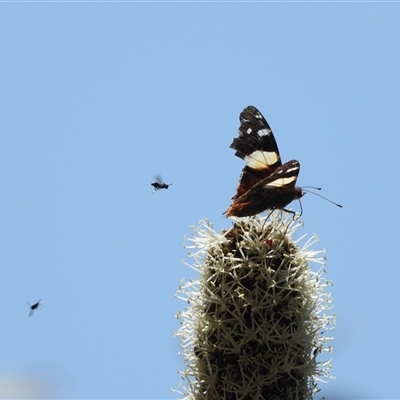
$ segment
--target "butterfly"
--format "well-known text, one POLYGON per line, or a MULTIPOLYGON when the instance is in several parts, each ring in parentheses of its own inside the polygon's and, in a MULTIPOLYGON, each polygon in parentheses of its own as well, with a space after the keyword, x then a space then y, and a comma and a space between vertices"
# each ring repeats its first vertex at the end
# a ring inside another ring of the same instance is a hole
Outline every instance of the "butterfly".
POLYGON ((242 171, 236 193, 231 204, 224 214, 228 217, 232 216, 243 217, 256 215, 266 210, 280 209, 286 211, 285 207, 293 201, 302 197, 305 193, 300 187, 295 186, 300 170, 300 163, 295 159, 282 164, 276 141, 271 128, 259 110, 252 106, 248 106, 241 112, 240 117, 239 137, 235 138, 230 146, 236 151, 235 155, 243 159, 246 164, 242 171))

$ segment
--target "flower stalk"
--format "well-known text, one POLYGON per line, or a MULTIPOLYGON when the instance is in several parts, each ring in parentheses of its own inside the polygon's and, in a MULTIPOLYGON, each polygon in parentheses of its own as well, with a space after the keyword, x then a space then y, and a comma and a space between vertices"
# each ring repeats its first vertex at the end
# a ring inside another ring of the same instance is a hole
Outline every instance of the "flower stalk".
POLYGON ((182 324, 176 335, 181 339, 182 354, 185 360, 185 368, 182 373, 185 400, 300 400, 311 399, 318 390, 317 382, 329 376, 331 365, 329 361, 317 362, 318 353, 331 350, 326 344, 332 339, 323 335, 334 324, 334 316, 330 314, 332 303, 330 295, 325 289, 331 284, 324 278, 325 258, 322 251, 310 250, 317 238, 312 238, 300 247, 305 237, 294 240, 293 235, 301 223, 280 212, 274 212, 268 220, 264 217, 232 218, 234 224, 231 229, 216 233, 208 221, 202 221, 189 241, 190 256, 194 261, 190 266, 199 272, 199 279, 181 283, 177 296, 187 302, 187 308, 176 316, 182 324), (311 271, 311 263, 320 266, 316 272, 311 271))

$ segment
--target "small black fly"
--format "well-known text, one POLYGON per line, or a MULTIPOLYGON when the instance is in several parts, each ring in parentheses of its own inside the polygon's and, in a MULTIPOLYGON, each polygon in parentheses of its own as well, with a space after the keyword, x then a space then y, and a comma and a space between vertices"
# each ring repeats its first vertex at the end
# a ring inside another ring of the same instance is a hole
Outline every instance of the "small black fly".
POLYGON ((27 303, 30 307, 30 311, 28 317, 30 317, 34 314, 34 310, 38 309, 40 305, 42 302, 42 300, 39 300, 39 301, 31 305, 31 304, 27 302, 27 303))
POLYGON ((172 184, 173 183, 169 184, 164 183, 162 177, 159 175, 156 176, 156 181, 152 182, 151 184, 154 188, 154 189, 153 193, 161 189, 168 189, 168 187, 172 185, 172 184))

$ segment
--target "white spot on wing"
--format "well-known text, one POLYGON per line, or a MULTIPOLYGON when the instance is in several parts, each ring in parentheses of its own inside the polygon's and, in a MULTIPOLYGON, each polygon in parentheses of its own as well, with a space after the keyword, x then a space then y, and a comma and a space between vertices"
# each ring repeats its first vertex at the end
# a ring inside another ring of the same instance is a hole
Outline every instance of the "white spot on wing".
POLYGON ((286 173, 290 173, 289 172, 298 170, 298 166, 293 167, 286 170, 286 173))
POLYGON ((289 184, 295 181, 296 181, 297 177, 295 176, 290 176, 292 177, 280 178, 279 178, 265 185, 265 188, 272 187, 281 187, 289 184))
POLYGON ((244 159, 246 163, 250 168, 257 169, 261 169, 265 168, 266 165, 272 165, 276 163, 279 159, 276 153, 274 152, 255 151, 251 154, 250 155, 245 157, 244 159))
POLYGON ((266 136, 270 134, 271 130, 267 129, 262 129, 258 131, 258 135, 261 136, 266 136))

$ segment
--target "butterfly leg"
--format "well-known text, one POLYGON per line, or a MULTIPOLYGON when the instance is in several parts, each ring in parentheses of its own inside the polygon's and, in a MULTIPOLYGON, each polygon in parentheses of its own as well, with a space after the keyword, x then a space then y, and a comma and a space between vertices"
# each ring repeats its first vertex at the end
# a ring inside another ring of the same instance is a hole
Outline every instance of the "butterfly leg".
POLYGON ((264 221, 263 226, 262 224, 261 232, 265 231, 264 230, 264 227, 269 218, 275 210, 276 209, 272 209, 264 221))

